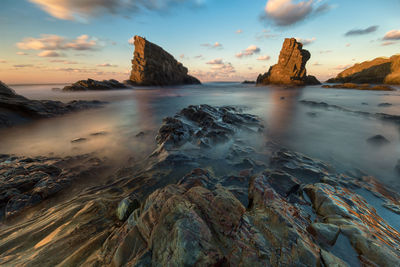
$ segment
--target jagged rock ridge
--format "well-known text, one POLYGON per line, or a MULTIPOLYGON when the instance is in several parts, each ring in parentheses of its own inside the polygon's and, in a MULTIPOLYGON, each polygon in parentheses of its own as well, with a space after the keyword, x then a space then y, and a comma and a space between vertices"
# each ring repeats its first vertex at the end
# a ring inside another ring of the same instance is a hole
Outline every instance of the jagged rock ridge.
POLYGON ((303 45, 301 43, 297 42, 295 38, 286 38, 283 44, 282 50, 281 50, 278 63, 270 68, 268 72, 264 74, 260 74, 257 79, 257 84, 262 85, 274 84, 293 85, 308 85, 321 84, 314 76, 307 76, 306 68, 306 64, 311 56, 310 52, 302 48, 303 45))
POLYGON ((174 57, 159 46, 150 42, 139 36, 135 36, 134 41, 135 49, 134 54, 134 58, 132 61, 132 70, 129 82, 136 85, 151 86, 151 85, 160 86, 174 85, 193 84, 200 84, 199 80, 192 76, 188 75, 188 69, 175 59, 174 57))
POLYGON ((336 76, 336 78, 329 79, 327 82, 330 83, 356 83, 360 84, 364 83, 381 84, 400 84, 400 55, 396 55, 389 58, 385 58, 381 57, 373 60, 355 64, 355 65, 343 71, 336 76))

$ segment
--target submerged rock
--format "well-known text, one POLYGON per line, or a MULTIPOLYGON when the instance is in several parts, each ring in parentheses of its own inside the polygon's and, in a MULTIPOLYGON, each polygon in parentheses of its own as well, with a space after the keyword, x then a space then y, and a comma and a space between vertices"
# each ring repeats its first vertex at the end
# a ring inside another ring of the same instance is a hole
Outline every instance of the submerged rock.
POLYGON ((310 59, 311 55, 309 51, 302 49, 303 45, 301 43, 297 42, 295 38, 286 38, 279 56, 279 60, 277 64, 271 67, 268 72, 262 75, 260 74, 257 79, 257 84, 260 85, 276 84, 289 85, 316 85, 321 83, 313 76, 307 76, 306 67, 306 62, 310 59))
POLYGON ((135 49, 134 54, 134 58, 132 61, 132 69, 130 78, 128 81, 129 84, 146 86, 164 86, 173 85, 196 84, 200 84, 199 80, 192 76, 188 75, 188 69, 179 62, 171 55, 160 47, 139 36, 135 36, 134 41, 135 49))
POLYGON ((351 67, 338 74, 336 78, 329 79, 327 82, 330 83, 352 83, 361 84, 365 83, 380 84, 400 84, 400 55, 396 55, 389 58, 380 57, 375 59, 371 61, 367 61, 360 63, 358 63, 351 67))
POLYGON ((374 136, 373 136, 367 139, 367 141, 369 144, 376 145, 385 145, 390 143, 390 141, 388 139, 381 135, 376 135, 374 136))
POLYGON ((0 81, 0 128, 11 126, 29 121, 33 119, 53 117, 59 115, 65 114, 74 111, 103 106, 106 102, 94 101, 72 101, 68 103, 63 103, 58 101, 42 100, 31 100, 17 94, 10 88, 0 81))
POLYGON ((80 91, 99 90, 106 90, 123 89, 127 88, 127 86, 113 79, 109 80, 98 81, 91 79, 87 79, 89 80, 81 80, 68 86, 66 86, 61 90, 64 91, 80 91))

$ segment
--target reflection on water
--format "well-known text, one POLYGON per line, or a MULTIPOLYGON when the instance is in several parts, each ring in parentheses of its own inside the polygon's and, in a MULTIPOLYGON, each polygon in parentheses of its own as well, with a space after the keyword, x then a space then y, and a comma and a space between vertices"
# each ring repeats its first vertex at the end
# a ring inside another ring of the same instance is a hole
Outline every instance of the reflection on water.
POLYGON ((61 156, 91 152, 99 153, 121 163, 130 158, 142 158, 149 154, 155 147, 154 137, 164 117, 173 115, 178 111, 190 104, 235 105, 246 107, 246 112, 258 115, 265 121, 265 139, 272 139, 292 149, 330 162, 340 169, 360 168, 376 176, 385 182, 400 188, 400 182, 394 171, 394 167, 400 158, 399 147, 399 126, 394 124, 378 120, 336 110, 314 108, 298 103, 302 99, 320 101, 345 107, 349 109, 372 112, 383 112, 400 116, 400 93, 396 92, 382 92, 323 89, 319 86, 306 87, 301 89, 291 89, 259 87, 234 83, 210 83, 200 86, 196 86, 93 92, 75 92, 65 93, 51 90, 55 85, 27 86, 13 86, 17 92, 33 99, 50 99, 64 101, 79 99, 91 100, 96 99, 110 102, 106 107, 67 115, 62 117, 38 121, 10 129, 0 130, 1 145, 0 153, 10 153, 27 156, 52 154, 61 156), (371 147, 365 139, 377 134, 381 134, 391 141, 390 145, 379 147, 371 147), (378 103, 391 103, 392 105, 379 108, 378 103), (86 138, 81 142, 70 142, 78 138, 86 138))

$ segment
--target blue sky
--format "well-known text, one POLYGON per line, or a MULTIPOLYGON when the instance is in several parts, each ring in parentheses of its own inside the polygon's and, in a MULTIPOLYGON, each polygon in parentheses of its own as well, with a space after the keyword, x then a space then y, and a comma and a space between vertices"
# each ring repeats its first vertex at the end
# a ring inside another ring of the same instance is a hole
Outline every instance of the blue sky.
POLYGON ((115 78, 119 80, 128 79, 133 49, 128 40, 135 35, 140 35, 161 46, 189 68, 190 72, 204 81, 238 81, 246 79, 254 80, 259 73, 266 72, 270 66, 276 63, 284 37, 295 37, 310 43, 304 46, 313 55, 307 65, 308 73, 316 76, 322 80, 335 75, 348 65, 382 56, 389 56, 400 53, 400 21, 398 13, 400 0, 375 1, 371 0, 346 1, 342 0, 310 0, 306 1, 286 0, 158 0, 150 2, 145 0, 110 0, 106 5, 100 0, 2 0, 0 12, 0 33, 2 37, 0 53, 0 80, 9 83, 71 82, 87 78, 104 79, 115 78), (130 8, 120 5, 130 3, 130 8), (344 35, 353 29, 353 34, 344 35))

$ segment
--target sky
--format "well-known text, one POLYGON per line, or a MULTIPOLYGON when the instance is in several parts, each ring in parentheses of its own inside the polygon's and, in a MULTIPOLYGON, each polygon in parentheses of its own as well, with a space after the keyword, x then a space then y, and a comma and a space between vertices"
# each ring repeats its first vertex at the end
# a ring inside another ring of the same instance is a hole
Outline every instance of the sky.
POLYGON ((44 83, 68 83, 83 79, 91 78, 100 80, 113 78, 122 81, 129 78, 134 47, 129 40, 137 34, 164 48, 189 69, 189 73, 199 78, 202 82, 255 80, 260 73, 267 72, 270 66, 276 63, 284 38, 293 37, 298 39, 311 54, 311 58, 307 64, 307 72, 323 81, 355 63, 380 57, 388 57, 400 53, 400 0, 304 0, 107 0, 0 0, 0 81, 11 84, 44 83))

